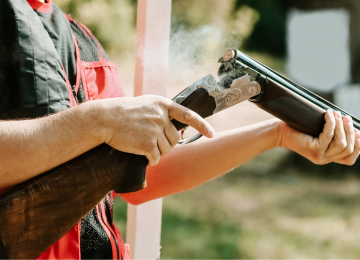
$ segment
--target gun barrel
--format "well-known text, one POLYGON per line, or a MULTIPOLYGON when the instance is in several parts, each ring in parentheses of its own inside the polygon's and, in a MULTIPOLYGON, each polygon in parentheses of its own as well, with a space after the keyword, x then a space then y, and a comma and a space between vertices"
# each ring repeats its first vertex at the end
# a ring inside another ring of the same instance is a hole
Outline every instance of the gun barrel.
POLYGON ((324 123, 324 112, 329 109, 341 112, 342 116, 348 116, 352 117, 354 126, 357 130, 360 130, 360 121, 359 119, 305 88, 287 78, 238 50, 234 50, 236 62, 237 61, 253 69, 266 78, 260 85, 264 88, 264 94, 259 98, 250 100, 263 109, 286 122, 297 130, 316 136, 321 133, 324 123))

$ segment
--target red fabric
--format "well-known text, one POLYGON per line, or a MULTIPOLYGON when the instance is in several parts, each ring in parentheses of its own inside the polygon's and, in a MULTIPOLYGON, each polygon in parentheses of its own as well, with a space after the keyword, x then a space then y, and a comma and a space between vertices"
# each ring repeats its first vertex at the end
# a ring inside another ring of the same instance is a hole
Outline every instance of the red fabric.
POLYGON ((44 13, 50 13, 52 10, 52 0, 48 0, 44 3, 43 3, 38 0, 27 0, 30 5, 34 10, 44 13))
POLYGON ((68 233, 64 235, 61 239, 56 242, 51 246, 38 258, 36 259, 80 259, 79 236, 78 237, 79 231, 78 225, 77 225, 71 229, 68 233))
POLYGON ((112 223, 112 227, 115 232, 115 235, 120 246, 120 243, 122 247, 120 249, 121 256, 120 259, 129 260, 130 260, 130 245, 128 244, 124 244, 124 240, 123 242, 121 234, 118 228, 113 224, 112 223))
POLYGON ((81 61, 80 64, 81 75, 83 82, 84 91, 87 99, 90 100, 101 99, 115 97, 121 97, 125 96, 120 86, 121 86, 120 80, 116 66, 111 62, 106 61, 96 62, 85 62, 81 61))
MULTIPOLYGON (((99 221, 107 235, 110 241, 112 249, 113 257, 113 259, 119 259, 117 252, 117 246, 113 236, 113 233, 110 226, 108 224, 106 220, 106 216, 104 207, 104 203, 102 200, 100 203, 101 207, 101 211, 100 213, 99 205, 96 206, 97 214, 98 217, 99 215, 99 221)), ((119 250, 120 252, 120 247, 119 250)))

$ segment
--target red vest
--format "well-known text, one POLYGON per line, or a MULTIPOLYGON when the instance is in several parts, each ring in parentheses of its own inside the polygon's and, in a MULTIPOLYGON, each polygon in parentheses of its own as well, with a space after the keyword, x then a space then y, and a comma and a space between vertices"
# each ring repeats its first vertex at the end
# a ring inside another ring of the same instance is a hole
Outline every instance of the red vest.
MULTIPOLYGON (((93 62, 82 61, 80 53, 79 43, 76 36, 81 37, 83 35, 74 35, 74 40, 76 55, 76 70, 77 72, 76 85, 72 87, 66 79, 69 91, 70 103, 72 107, 77 105, 77 98, 73 90, 78 93, 81 84, 87 101, 106 98, 125 96, 122 90, 119 75, 115 64, 105 59, 102 55, 103 50, 100 44, 98 45, 99 61, 93 62)), ((81 241, 81 221, 63 237, 44 252, 38 259, 78 259, 83 258, 80 253, 81 241)), ((119 230, 114 224, 110 224, 105 213, 105 206, 103 200, 95 208, 100 223, 110 241, 113 257, 113 259, 130 259, 130 248, 128 244, 124 244, 119 230)), ((86 36, 93 40, 96 40, 92 33, 83 25, 70 18, 69 16, 65 15, 69 22, 81 29, 86 36)), ((116 197, 116 192, 106 195, 116 197)))

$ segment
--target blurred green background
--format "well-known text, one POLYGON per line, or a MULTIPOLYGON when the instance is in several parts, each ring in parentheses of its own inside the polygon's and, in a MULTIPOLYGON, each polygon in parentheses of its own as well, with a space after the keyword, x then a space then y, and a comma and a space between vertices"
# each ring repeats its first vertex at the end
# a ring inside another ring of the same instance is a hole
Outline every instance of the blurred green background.
MULTIPOLYGON (((187 192, 164 198, 161 248, 161 258, 196 259, 273 258, 360 258, 360 216, 358 212, 360 201, 359 163, 351 167, 330 164, 325 166, 318 166, 284 149, 274 149, 255 158, 222 177, 187 192)), ((238 48, 247 52, 260 61, 280 72, 284 73, 284 65, 286 60, 285 23, 288 0, 173 0, 168 92, 170 97, 198 77, 214 72, 218 66, 216 62, 226 48, 238 48)), ((101 42, 111 58, 118 66, 126 95, 132 95, 136 31, 136 0, 54 0, 64 11, 87 26, 101 42)), ((126 238, 126 204, 119 196, 115 201, 115 222, 126 238)))

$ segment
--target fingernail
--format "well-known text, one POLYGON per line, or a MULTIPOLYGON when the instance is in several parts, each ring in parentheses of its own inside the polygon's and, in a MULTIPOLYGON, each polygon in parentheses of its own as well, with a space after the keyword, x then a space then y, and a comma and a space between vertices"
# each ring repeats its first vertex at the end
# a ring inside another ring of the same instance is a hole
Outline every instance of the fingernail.
POLYGON ((210 138, 214 137, 215 133, 215 130, 212 128, 210 128, 208 132, 208 137, 210 138))
POLYGON ((330 108, 329 110, 326 110, 331 114, 333 114, 333 112, 330 108))
POLYGON ((335 114, 338 119, 341 119, 341 115, 340 112, 336 112, 336 114, 335 114))

